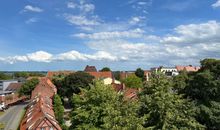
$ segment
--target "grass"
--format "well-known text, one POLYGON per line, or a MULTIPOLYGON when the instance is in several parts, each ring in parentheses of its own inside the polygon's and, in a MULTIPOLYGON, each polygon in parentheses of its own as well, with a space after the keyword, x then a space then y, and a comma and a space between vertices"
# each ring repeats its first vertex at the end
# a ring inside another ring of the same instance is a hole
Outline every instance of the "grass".
POLYGON ((1 116, 5 113, 3 111, 0 111, 0 116, 1 116))
POLYGON ((3 130, 5 126, 5 124, 4 123, 0 123, 0 130, 3 130))
POLYGON ((26 110, 24 107, 22 110, 22 115, 20 119, 20 122, 18 126, 17 130, 20 130, 20 124, 25 114, 26 110))

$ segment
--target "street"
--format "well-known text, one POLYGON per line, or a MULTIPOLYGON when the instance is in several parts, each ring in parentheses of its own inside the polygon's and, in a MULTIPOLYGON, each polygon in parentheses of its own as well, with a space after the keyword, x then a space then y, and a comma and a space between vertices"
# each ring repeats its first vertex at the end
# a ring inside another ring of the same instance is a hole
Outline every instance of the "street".
POLYGON ((4 123, 5 128, 3 129, 6 130, 17 130, 17 129, 19 126, 20 120, 22 119, 24 108, 27 104, 28 103, 22 103, 12 106, 4 112, 4 114, 0 116, 0 123, 4 123))

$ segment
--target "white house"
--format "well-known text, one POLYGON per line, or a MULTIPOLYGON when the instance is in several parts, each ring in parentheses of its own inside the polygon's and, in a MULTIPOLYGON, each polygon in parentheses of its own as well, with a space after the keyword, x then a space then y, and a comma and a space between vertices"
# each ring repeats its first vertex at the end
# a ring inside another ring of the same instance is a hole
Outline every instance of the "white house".
POLYGON ((114 79, 114 81, 113 80, 112 78, 108 78, 110 77, 103 79, 105 85, 109 85, 113 83, 114 82, 115 84, 121 84, 121 82, 117 80, 114 79))

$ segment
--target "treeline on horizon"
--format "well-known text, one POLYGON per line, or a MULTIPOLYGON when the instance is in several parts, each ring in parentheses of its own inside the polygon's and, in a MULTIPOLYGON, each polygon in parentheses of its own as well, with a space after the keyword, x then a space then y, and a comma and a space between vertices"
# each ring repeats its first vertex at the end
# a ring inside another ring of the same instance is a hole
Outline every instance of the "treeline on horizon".
POLYGON ((47 72, 41 71, 0 71, 0 80, 7 80, 14 79, 23 78, 25 79, 29 77, 41 77, 46 76, 47 72))
MULTIPOLYGON (((139 90, 138 97, 139 98, 130 100, 125 98, 123 92, 116 92, 111 85, 103 85, 103 82, 98 80, 94 81, 94 77, 84 72, 78 72, 68 75, 69 76, 61 75, 55 76, 52 81, 57 87, 58 93, 54 98, 54 110, 56 118, 63 130, 83 130, 87 129, 102 130, 156 130, 160 129, 163 130, 175 130, 179 129, 188 130, 220 130, 220 60, 216 59, 205 59, 201 61, 201 69, 197 72, 190 72, 182 71, 178 76, 172 77, 168 77, 161 73, 152 73, 148 82, 143 79, 143 72, 141 69, 137 69, 135 75, 128 77, 122 81, 127 87, 137 89, 139 90), (64 108, 71 108, 71 111, 68 116, 64 114, 64 108), (71 126, 67 127, 65 124, 65 120, 71 120, 71 126)), ((32 86, 32 88, 23 91, 30 94, 37 81, 29 81, 24 87, 32 86)))

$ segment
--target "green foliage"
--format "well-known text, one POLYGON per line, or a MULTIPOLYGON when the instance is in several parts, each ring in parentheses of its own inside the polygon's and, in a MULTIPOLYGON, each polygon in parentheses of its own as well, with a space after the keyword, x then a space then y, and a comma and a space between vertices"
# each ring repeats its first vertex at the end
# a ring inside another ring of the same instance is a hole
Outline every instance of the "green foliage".
POLYGON ((74 108, 71 114, 72 124, 71 129, 76 129, 83 130, 87 129, 104 130, 102 129, 111 130, 141 130, 142 128, 142 121, 141 119, 137 117, 136 113, 137 109, 137 103, 135 102, 127 102, 123 100, 123 96, 115 92, 111 86, 107 86, 100 82, 96 82, 94 86, 93 86, 88 90, 83 90, 81 95, 74 95, 73 98, 74 108))
POLYGON ((81 92, 80 89, 81 88, 89 89, 89 84, 92 84, 94 77, 88 74, 89 73, 81 72, 77 72, 72 74, 71 74, 67 76, 63 79, 61 83, 62 83, 62 87, 58 88, 58 92, 60 95, 60 96, 64 97, 68 97, 70 100, 71 98, 74 92, 75 93, 77 94, 81 92))
POLYGON ((140 69, 142 68, 137 68, 135 72, 135 75, 143 80, 144 80, 145 76, 144 75, 144 70, 140 69))
POLYGON ((27 72, 15 72, 14 75, 16 78, 23 77, 23 78, 27 78, 29 75, 29 73, 27 72))
POLYGON ((5 74, 1 72, 0 73, 0 80, 7 80, 12 79, 12 76, 5 74))
POLYGON ((179 75, 178 75, 173 78, 173 82, 174 90, 179 93, 183 93, 184 90, 188 83, 189 79, 189 77, 186 71, 184 70, 180 72, 179 75))
POLYGON ((183 99, 181 95, 179 95, 173 91, 172 84, 171 80, 165 77, 164 75, 160 74, 152 74, 152 76, 150 80, 150 82, 147 82, 143 89, 143 91, 140 96, 141 104, 142 104, 139 112, 140 116, 141 116, 145 117, 145 121, 144 126, 148 129, 152 129, 156 130, 158 129, 167 130, 188 129, 204 129, 204 127, 196 121, 194 117, 195 115, 195 111, 192 106, 194 104, 191 104, 188 100, 184 99, 183 99))
POLYGON ((125 83, 126 87, 133 88, 142 88, 143 87, 143 83, 141 79, 142 78, 140 78, 135 75, 130 75, 122 81, 124 82, 122 83, 125 83))
POLYGON ((41 77, 46 76, 41 73, 35 72, 28 72, 22 71, 20 72, 15 72, 14 74, 15 78, 19 78, 23 77, 21 78, 35 77, 36 76, 37 77, 41 77))
POLYGON ((110 71, 112 70, 108 67, 105 67, 101 69, 101 72, 110 71))
POLYGON ((117 71, 113 72, 114 77, 115 79, 120 81, 120 71, 117 71))
POLYGON ((56 119, 60 124, 63 124, 64 122, 63 118, 64 114, 64 108, 62 104, 62 102, 60 96, 56 94, 54 97, 54 101, 53 106, 56 119))
POLYGON ((31 95, 32 90, 34 90, 34 89, 39 82, 40 81, 36 78, 32 78, 34 79, 28 80, 26 81, 19 90, 19 95, 22 96, 22 95, 29 96, 31 95))
POLYGON ((220 129, 220 60, 210 59, 205 59, 201 61, 202 68, 198 72, 191 76, 189 83, 185 89, 185 95, 192 99, 196 102, 197 114, 197 120, 203 124, 206 125, 207 129, 220 129))

